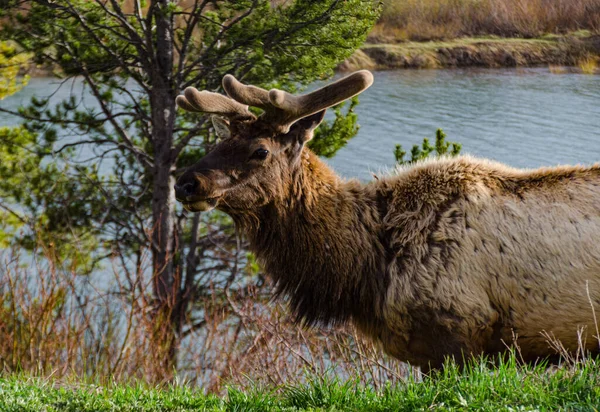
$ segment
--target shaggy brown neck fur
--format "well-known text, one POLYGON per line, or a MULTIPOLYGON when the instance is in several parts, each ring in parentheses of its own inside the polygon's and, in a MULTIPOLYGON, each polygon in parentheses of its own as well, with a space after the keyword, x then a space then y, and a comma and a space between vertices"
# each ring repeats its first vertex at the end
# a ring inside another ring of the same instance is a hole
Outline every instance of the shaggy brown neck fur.
POLYGON ((340 324, 352 319, 360 327, 375 328, 381 318, 388 281, 385 271, 387 257, 382 243, 381 214, 374 191, 356 181, 344 182, 309 150, 304 150, 301 163, 289 177, 289 193, 284 197, 248 214, 233 214, 233 218, 242 226, 261 265, 276 283, 277 293, 289 296, 292 309, 298 320, 310 324, 340 324))

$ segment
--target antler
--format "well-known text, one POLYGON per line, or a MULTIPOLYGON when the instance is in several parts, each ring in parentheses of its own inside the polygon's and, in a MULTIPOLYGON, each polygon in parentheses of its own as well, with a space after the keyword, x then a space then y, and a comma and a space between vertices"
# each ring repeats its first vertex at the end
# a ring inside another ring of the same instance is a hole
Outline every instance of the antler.
POLYGON ((184 90, 184 95, 177 96, 176 101, 179 107, 187 111, 194 112, 199 112, 212 113, 227 117, 231 119, 242 120, 256 118, 249 110, 247 106, 220 94, 207 91, 199 91, 195 88, 189 87, 184 90))
POLYGON ((223 86, 230 98, 216 93, 205 91, 199 91, 192 87, 185 88, 184 95, 177 96, 176 103, 184 110, 198 112, 212 113, 228 117, 233 120, 255 119, 254 115, 248 110, 248 106, 258 107, 265 112, 260 117, 280 133, 287 133, 291 125, 298 120, 335 105, 360 93, 369 87, 373 82, 373 75, 367 69, 356 72, 337 81, 305 95, 294 96, 284 91, 273 89, 269 91, 255 86, 242 84, 231 75, 226 75, 223 79, 223 86))
POLYGON ((337 81, 305 95, 295 96, 283 91, 276 89, 268 91, 254 86, 242 84, 231 75, 226 75, 223 79, 223 86, 228 95, 234 100, 250 106, 258 107, 265 110, 261 117, 279 132, 286 133, 295 121, 335 105, 360 93, 369 87, 373 82, 373 75, 367 69, 356 72, 337 81))

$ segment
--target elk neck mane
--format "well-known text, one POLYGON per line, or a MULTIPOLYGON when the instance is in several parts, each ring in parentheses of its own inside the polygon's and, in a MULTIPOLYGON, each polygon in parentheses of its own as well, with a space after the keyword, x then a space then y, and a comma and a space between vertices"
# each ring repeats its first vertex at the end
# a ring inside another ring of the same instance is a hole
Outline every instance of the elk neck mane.
POLYGON ((308 149, 304 149, 299 163, 284 180, 288 191, 285 196, 255 210, 230 214, 249 239, 251 248, 268 275, 275 281, 277 295, 287 295, 297 321, 307 324, 340 324, 350 321, 373 328, 382 317, 385 293, 388 282, 385 275, 385 267, 388 260, 383 244, 381 229, 382 204, 378 204, 373 189, 355 180, 344 181, 308 149))

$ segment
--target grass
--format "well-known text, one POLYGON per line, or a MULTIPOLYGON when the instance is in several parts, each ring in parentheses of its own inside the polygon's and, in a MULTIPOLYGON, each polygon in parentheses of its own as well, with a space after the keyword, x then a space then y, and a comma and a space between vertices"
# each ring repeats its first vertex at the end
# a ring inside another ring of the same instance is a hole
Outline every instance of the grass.
POLYGON ((26 378, 12 375, 0 378, 0 411, 190 411, 194 410, 239 411, 353 410, 358 411, 470 410, 492 411, 505 410, 598 410, 600 406, 600 365, 590 359, 573 366, 547 369, 542 365, 520 367, 514 356, 492 368, 484 360, 475 362, 462 372, 450 362, 446 369, 433 378, 426 378, 419 382, 411 378, 395 387, 388 386, 379 392, 367 387, 357 380, 343 381, 312 378, 304 385, 273 388, 252 387, 245 389, 230 387, 224 396, 207 395, 182 385, 174 385, 163 387, 147 387, 141 384, 100 386, 76 384, 36 378, 26 378))
POLYGON ((598 58, 594 56, 587 56, 583 58, 578 62, 578 66, 584 74, 593 74, 597 72, 598 70, 598 58))

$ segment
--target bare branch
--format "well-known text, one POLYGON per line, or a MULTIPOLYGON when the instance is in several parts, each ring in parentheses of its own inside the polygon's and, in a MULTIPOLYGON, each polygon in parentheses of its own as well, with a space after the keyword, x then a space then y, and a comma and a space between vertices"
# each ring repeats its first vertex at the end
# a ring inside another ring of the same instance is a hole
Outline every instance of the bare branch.
MULTIPOLYGON (((187 65, 187 69, 183 73, 181 77, 182 79, 187 79, 195 68, 200 65, 200 63, 207 59, 208 53, 210 53, 222 39, 226 32, 244 19, 251 15, 258 3, 258 0, 254 0, 252 4, 248 10, 238 16, 225 26, 223 26, 213 41, 196 60, 187 65)), ((194 85, 198 80, 199 76, 195 76, 194 78, 187 81, 182 85, 182 88, 194 85)), ((237 43, 235 47, 233 45, 227 50, 233 50, 240 46, 237 43)), ((250 43, 250 39, 246 39, 243 43, 250 43)))
POLYGON ((115 120, 111 115, 111 112, 103 98, 94 80, 83 63, 81 66, 82 72, 102 110, 105 114, 108 120, 118 134, 123 140, 129 149, 136 157, 140 163, 148 167, 152 167, 153 158, 141 149, 135 146, 131 139, 126 132, 115 120))
POLYGON ((11 208, 0 202, 0 208, 1 208, 16 218, 22 223, 24 224, 28 224, 30 222, 20 215, 15 211, 11 208))

